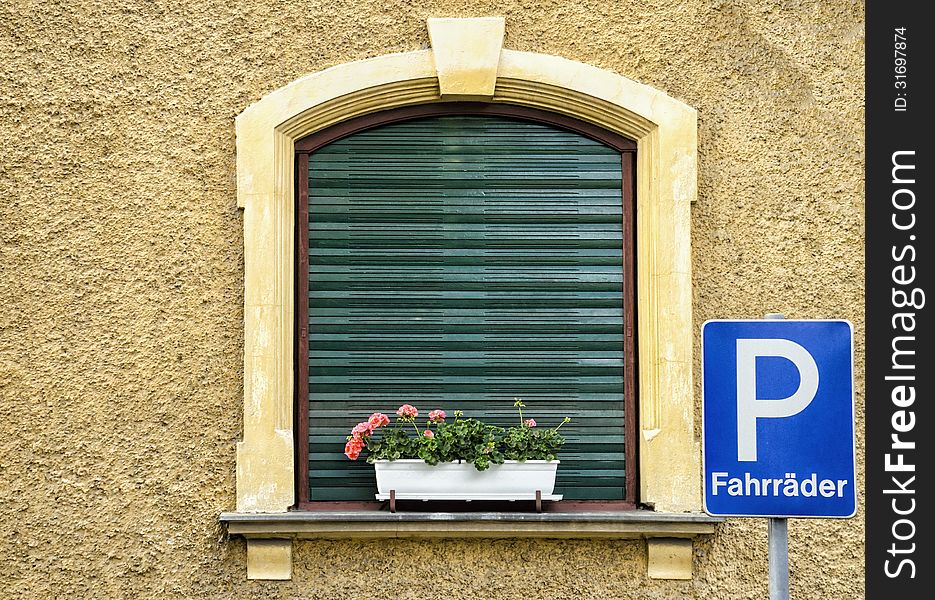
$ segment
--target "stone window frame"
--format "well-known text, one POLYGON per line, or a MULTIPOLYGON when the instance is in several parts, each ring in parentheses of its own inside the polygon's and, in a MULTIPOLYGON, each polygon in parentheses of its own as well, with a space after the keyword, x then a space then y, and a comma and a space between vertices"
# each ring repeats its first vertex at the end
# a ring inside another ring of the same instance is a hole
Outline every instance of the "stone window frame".
MULTIPOLYGON (((469 19, 428 19, 431 49, 388 55, 340 65, 301 78, 273 92, 247 108, 236 120, 238 206, 244 210, 244 433, 237 447, 236 512, 221 516, 229 525, 242 519, 257 524, 263 515, 285 514, 295 503, 295 470, 293 429, 294 257, 294 143, 298 139, 342 121, 373 112, 415 104, 457 100, 495 102, 534 107, 586 121, 637 141, 637 305, 640 500, 660 517, 639 529, 638 535, 688 537, 713 530, 711 523, 674 530, 659 524, 677 513, 689 513, 696 522, 702 508, 700 447, 695 435, 692 369, 692 320, 690 244, 690 206, 697 196, 697 117, 694 109, 660 91, 605 70, 555 56, 503 49, 504 19, 496 17, 469 19)), ((256 538, 248 547, 248 566, 254 563, 254 575, 280 579, 291 549, 256 538), (278 564, 270 573, 258 565, 278 564)), ((280 526, 257 530, 257 536, 284 537, 309 526, 287 525, 279 518, 280 526)))

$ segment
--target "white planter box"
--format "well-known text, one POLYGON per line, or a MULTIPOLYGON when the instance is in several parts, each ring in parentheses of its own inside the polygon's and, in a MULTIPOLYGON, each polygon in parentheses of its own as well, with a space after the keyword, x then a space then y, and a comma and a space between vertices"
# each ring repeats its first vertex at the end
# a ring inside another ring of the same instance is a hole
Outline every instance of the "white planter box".
POLYGON ((379 460, 374 462, 378 492, 375 497, 380 500, 389 500, 393 491, 397 500, 415 499, 430 500, 535 500, 537 490, 542 500, 560 500, 562 496, 553 494, 556 472, 559 461, 530 460, 521 462, 509 460, 500 465, 494 464, 486 471, 477 471, 473 464, 462 462, 441 463, 432 467, 419 459, 401 459, 396 461, 379 460))

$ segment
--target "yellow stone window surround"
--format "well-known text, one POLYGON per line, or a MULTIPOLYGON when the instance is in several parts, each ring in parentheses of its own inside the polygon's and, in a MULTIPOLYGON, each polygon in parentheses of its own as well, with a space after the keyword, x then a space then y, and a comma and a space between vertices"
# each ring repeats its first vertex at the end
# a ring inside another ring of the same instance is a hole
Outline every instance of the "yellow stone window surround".
MULTIPOLYGON (((696 442, 693 421, 690 205, 695 199, 697 184, 697 122, 695 110, 659 91, 606 70, 554 56, 503 49, 504 19, 491 17, 474 19, 428 19, 432 49, 388 55, 341 65, 306 76, 270 93, 236 118, 237 199, 244 212, 245 310, 244 395, 244 439, 237 444, 236 513, 285 513, 294 502, 293 373, 294 142, 300 138, 331 125, 363 114, 413 104, 466 99, 537 107, 593 123, 637 141, 637 287, 639 363, 639 499, 661 513, 700 512, 700 448, 696 442)), ((289 552, 266 545, 254 552, 254 577, 286 578, 289 552), (262 555, 277 557, 270 566, 260 559, 262 555)))

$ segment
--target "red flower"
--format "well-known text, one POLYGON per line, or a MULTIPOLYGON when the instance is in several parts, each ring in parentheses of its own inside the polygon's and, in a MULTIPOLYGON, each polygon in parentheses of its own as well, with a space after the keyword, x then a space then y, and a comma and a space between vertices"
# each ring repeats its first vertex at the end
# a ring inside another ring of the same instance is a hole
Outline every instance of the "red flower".
POLYGON ((524 420, 524 422, 525 426, 529 428, 533 428, 537 426, 537 424, 535 420, 531 418, 524 420))
POLYGON ((446 417, 445 410, 437 409, 429 412, 429 422, 443 422, 446 417))
POLYGON ((435 433, 428 429, 427 429, 423 432, 423 436, 429 438, 433 438, 435 433))

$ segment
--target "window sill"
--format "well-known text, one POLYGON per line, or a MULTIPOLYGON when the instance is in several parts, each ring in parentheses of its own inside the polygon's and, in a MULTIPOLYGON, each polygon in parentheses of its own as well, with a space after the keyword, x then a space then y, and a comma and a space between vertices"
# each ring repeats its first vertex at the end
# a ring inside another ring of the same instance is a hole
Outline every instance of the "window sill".
POLYGON ((376 538, 399 537, 489 537, 584 538, 690 538, 714 533, 716 524, 723 520, 701 513, 660 513, 642 510, 578 512, 395 512, 349 510, 345 511, 298 511, 283 513, 247 513, 225 512, 219 516, 231 535, 260 538, 376 538))
POLYGON ((644 510, 534 513, 526 512, 390 512, 371 510, 324 510, 278 513, 221 513, 220 521, 225 524, 230 534, 243 536, 247 541, 247 578, 263 580, 286 580, 292 577, 292 539, 407 538, 574 538, 647 539, 647 576, 654 579, 692 579, 693 537, 714 534, 716 524, 723 520, 700 513, 660 513, 644 510))

